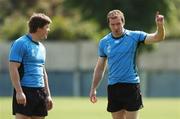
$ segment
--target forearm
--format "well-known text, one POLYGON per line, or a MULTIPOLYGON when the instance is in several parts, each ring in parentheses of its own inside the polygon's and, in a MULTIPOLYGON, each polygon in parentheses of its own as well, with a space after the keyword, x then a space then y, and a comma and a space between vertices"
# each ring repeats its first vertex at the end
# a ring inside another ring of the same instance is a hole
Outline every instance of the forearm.
POLYGON ((159 14, 159 12, 157 12, 156 15, 156 20, 155 18, 157 28, 155 33, 149 34, 147 36, 145 40, 145 44, 150 44, 155 43, 161 41, 165 39, 165 35, 164 20, 164 16, 159 14))
POLYGON ((91 88, 92 90, 96 90, 101 79, 101 78, 96 77, 94 78, 93 79, 93 80, 91 88))
POLYGON ((158 27, 157 25, 157 29, 155 35, 155 39, 157 39, 157 41, 160 41, 165 39, 165 29, 163 25, 159 25, 158 27))
POLYGON ((20 82, 20 76, 19 75, 18 68, 13 65, 15 64, 10 64, 9 67, 9 71, 12 84, 16 91, 17 92, 21 92, 19 93, 23 92, 20 82))
POLYGON ((94 72, 92 84, 91 88, 92 90, 96 90, 99 84, 99 83, 104 75, 104 70, 105 72, 104 68, 100 69, 96 68, 94 72))
POLYGON ((51 95, 49 87, 48 78, 46 71, 44 71, 44 77, 45 89, 48 96, 52 96, 51 95))
POLYGON ((14 89, 15 87, 16 92, 22 93, 23 92, 19 79, 20 81, 19 76, 15 75, 14 74, 13 78, 11 78, 14 89))
POLYGON ((45 82, 45 89, 48 96, 51 96, 50 89, 49 88, 48 79, 46 79, 45 82))

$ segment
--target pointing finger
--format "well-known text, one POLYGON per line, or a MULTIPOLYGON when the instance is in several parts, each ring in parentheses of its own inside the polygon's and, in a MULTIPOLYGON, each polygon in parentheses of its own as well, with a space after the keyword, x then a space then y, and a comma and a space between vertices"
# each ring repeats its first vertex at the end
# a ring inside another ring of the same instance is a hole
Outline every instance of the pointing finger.
POLYGON ((159 11, 156 12, 156 18, 159 14, 159 11))

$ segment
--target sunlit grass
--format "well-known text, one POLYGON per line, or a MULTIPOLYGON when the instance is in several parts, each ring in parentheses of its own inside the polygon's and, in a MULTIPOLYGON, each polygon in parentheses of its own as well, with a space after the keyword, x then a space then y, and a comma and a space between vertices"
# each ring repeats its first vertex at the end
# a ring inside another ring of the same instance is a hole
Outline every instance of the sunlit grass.
MULTIPOLYGON (((53 97, 54 103, 54 108, 49 112, 49 116, 45 118, 48 119, 96 119, 111 119, 111 114, 106 111, 106 107, 107 103, 106 98, 98 98, 98 102, 95 104, 90 103, 88 98, 84 98, 66 97, 53 97)), ((180 99, 178 98, 145 98, 144 101, 144 107, 140 112, 140 119, 180 119, 180 99)), ((11 113, 11 98, 9 97, 1 97, 0 100, 0 119, 14 119, 14 118, 11 113)))

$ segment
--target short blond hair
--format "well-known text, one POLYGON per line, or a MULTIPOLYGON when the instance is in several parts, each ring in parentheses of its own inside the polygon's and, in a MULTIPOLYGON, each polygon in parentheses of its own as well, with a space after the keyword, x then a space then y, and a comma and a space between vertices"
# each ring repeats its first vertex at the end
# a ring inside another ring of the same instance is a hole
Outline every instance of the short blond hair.
POLYGON ((125 20, 123 12, 119 10, 111 10, 107 15, 107 21, 109 24, 109 19, 116 19, 114 18, 120 17, 123 23, 125 23, 125 20))

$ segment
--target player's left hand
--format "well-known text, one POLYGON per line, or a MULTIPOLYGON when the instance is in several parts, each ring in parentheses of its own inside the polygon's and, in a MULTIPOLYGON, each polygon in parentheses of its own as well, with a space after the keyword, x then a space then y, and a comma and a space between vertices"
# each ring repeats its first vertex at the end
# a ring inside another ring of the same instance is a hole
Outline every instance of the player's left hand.
POLYGON ((51 96, 48 96, 47 99, 47 109, 50 110, 53 108, 53 102, 51 96))
POLYGON ((160 12, 158 10, 156 13, 156 18, 155 19, 157 26, 162 26, 164 23, 164 16, 158 13, 160 12))

